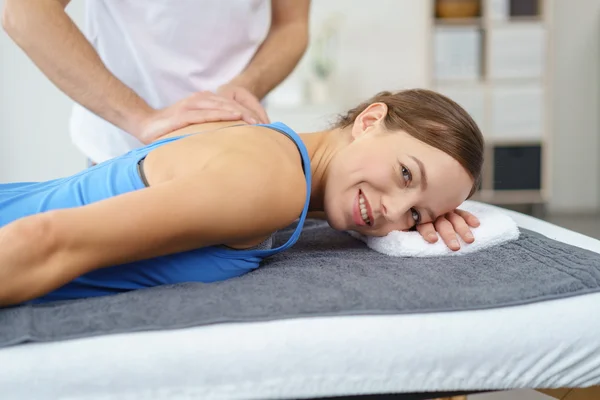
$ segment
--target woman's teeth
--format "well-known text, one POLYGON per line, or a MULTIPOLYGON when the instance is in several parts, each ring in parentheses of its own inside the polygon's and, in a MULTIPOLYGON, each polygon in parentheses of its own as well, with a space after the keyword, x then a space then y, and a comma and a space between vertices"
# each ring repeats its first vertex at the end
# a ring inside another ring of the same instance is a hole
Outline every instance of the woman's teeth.
POLYGON ((359 197, 359 206, 362 218, 367 225, 370 225, 370 221, 368 215, 365 203, 365 200, 362 194, 360 194, 359 197))

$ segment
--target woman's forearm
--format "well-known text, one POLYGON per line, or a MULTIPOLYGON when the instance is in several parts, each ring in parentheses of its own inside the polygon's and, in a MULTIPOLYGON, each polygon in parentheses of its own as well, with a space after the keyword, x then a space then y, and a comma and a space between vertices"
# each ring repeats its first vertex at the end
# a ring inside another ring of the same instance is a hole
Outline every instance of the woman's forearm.
POLYGON ((120 81, 106 68, 95 50, 64 10, 69 0, 6 0, 2 17, 4 29, 15 42, 56 86, 75 101, 111 123, 132 134, 137 136, 142 122, 153 110, 139 96, 120 81))
POLYGON ((48 292, 61 285, 57 268, 57 248, 46 215, 42 214, 23 218, 0 228, 0 307, 14 305, 32 299, 48 292))

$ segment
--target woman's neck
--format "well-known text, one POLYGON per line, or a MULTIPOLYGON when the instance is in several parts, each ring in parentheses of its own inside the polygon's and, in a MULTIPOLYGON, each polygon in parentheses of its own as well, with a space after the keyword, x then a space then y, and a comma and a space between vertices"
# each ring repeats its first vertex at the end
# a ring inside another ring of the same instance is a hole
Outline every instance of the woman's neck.
POLYGON ((299 134, 308 151, 310 159, 312 181, 309 211, 313 212, 324 211, 324 198, 328 172, 330 163, 335 155, 345 144, 347 140, 345 132, 340 129, 335 128, 333 129, 310 133, 303 133, 299 134))

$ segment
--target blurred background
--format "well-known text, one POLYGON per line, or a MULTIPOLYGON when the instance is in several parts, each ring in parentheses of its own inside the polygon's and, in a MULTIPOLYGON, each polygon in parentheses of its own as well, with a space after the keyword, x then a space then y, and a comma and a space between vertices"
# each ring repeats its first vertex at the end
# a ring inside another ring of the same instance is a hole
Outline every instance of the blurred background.
POLYGON ((368 2, 326 0, 313 2, 312 13, 311 45, 301 64, 287 81, 268 97, 270 116, 291 122, 299 130, 317 128, 331 122, 332 117, 379 91, 416 87, 427 87, 448 95, 468 110, 484 132, 487 148, 484 182, 476 199, 528 213, 580 232, 600 238, 600 19, 600 0, 372 0, 368 2))
MULTIPOLYGON (((600 237, 600 0, 313 0, 311 7, 311 36, 309 48, 300 64, 288 79, 267 97, 266 106, 272 120, 281 120, 299 131, 324 128, 340 113, 380 91, 417 87, 431 88, 451 96, 472 114, 484 133, 487 143, 485 178, 476 199, 525 212, 591 236, 600 237)), ((71 143, 67 128, 72 101, 52 85, 3 31, 0 44, 0 182, 50 179, 75 172, 87 166, 85 158, 71 143)), ((79 25, 83 24, 85 1, 72 1, 67 10, 79 25)))

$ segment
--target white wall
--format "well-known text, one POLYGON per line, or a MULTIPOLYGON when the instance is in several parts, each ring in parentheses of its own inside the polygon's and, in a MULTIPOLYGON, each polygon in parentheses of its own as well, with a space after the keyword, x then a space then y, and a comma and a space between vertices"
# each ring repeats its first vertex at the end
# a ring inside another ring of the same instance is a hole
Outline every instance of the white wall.
MULTIPOLYGON (((428 58, 428 20, 430 8, 428 1, 400 0, 371 0, 367 3, 347 0, 312 1, 311 17, 312 35, 318 35, 318 28, 326 17, 333 14, 340 15, 339 51, 336 55, 337 64, 336 80, 333 84, 337 94, 336 100, 351 106, 356 102, 365 100, 381 90, 398 90, 406 87, 425 86, 428 82, 428 71, 424 64, 428 58)), ((310 53, 306 56, 306 62, 310 61, 310 53)))
MULTIPOLYGON (((37 68, 2 29, 0 35, 0 182, 43 180, 64 176, 86 167, 86 160, 71 143, 68 131, 68 118, 72 101, 56 88, 37 68)), ((68 7, 68 11, 78 24, 83 20, 84 1, 76 0, 68 7)), ((0 7, 4 5, 4 0, 0 0, 0 7)))
POLYGON ((550 211, 571 212, 600 210, 600 27, 600 0, 554 0, 554 26, 555 30, 553 48, 554 55, 553 78, 554 93, 552 106, 554 115, 552 120, 554 128, 551 202, 549 206, 550 211))
POLYGON ((268 111, 272 119, 285 121, 289 125, 300 131, 321 129, 331 122, 331 117, 352 107, 383 90, 394 90, 428 85, 429 72, 426 67, 429 54, 428 40, 429 36, 428 26, 431 9, 429 0, 371 0, 367 3, 357 0, 312 1, 310 18, 311 34, 309 49, 295 71, 269 96, 268 111), (321 105, 304 105, 292 104, 282 106, 275 103, 287 102, 286 98, 297 98, 298 92, 303 90, 312 73, 314 58, 312 50, 319 39, 323 24, 333 18, 338 22, 337 46, 331 48, 335 71, 328 87, 330 97, 321 105))

